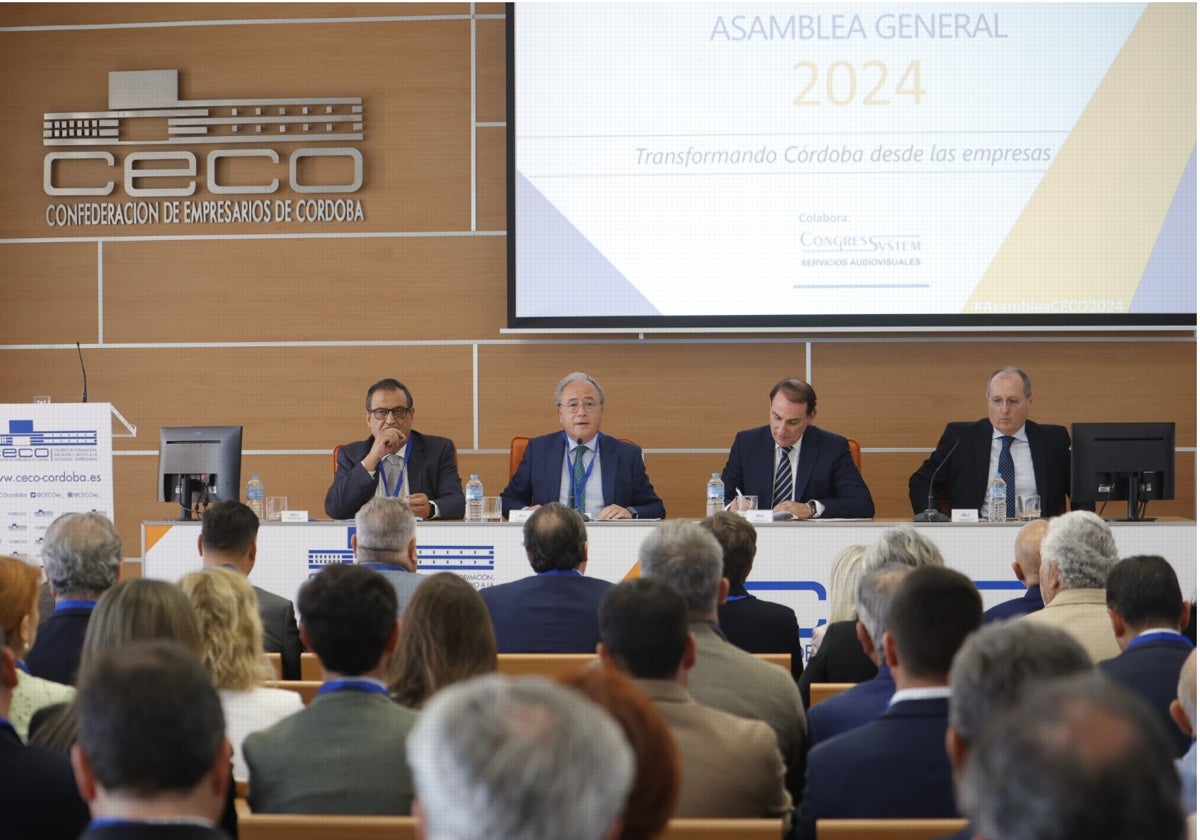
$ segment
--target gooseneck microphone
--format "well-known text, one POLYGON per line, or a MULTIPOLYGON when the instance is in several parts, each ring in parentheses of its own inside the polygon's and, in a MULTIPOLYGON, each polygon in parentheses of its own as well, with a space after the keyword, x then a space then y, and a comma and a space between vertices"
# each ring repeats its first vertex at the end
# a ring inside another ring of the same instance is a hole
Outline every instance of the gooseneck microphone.
POLYGON ((86 371, 83 360, 80 344, 77 340, 76 345, 81 367, 82 381, 82 388, 81 403, 88 403, 87 384, 86 371))
POLYGON ((961 442, 962 437, 956 439, 951 449, 941 463, 938 464, 931 475, 926 510, 914 516, 913 522, 948 522, 949 518, 934 506, 935 486, 936 477, 943 467, 948 463, 961 442))

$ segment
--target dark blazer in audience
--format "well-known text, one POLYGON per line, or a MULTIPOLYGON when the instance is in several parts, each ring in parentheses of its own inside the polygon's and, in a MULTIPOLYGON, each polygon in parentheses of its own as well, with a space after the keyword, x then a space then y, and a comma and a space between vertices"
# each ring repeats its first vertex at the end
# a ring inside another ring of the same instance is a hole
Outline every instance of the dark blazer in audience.
POLYGON ((300 668, 300 656, 302 650, 293 602, 258 586, 254 586, 263 628, 263 647, 266 652, 276 652, 281 654, 282 678, 286 680, 297 680, 301 679, 300 668))
POLYGON ((1042 594, 1039 585, 1033 585, 1020 597, 1003 602, 992 607, 984 612, 984 622, 989 623, 1029 614, 1041 610, 1044 606, 1042 594))
POLYGON ((75 685, 84 635, 92 613, 92 605, 84 606, 72 606, 56 607, 53 614, 39 626, 35 643, 25 658, 25 663, 32 675, 64 684, 75 685))
POLYGON ((1184 635, 1164 634, 1160 636, 1135 638, 1119 656, 1100 662, 1098 668, 1107 675, 1124 683, 1147 700, 1161 721, 1175 748, 1175 758, 1183 756, 1191 746, 1192 737, 1184 734, 1174 722, 1169 713, 1171 702, 1176 699, 1180 670, 1193 648, 1184 635))
POLYGON ((573 570, 556 570, 538 574, 511 582, 481 589, 495 631, 498 653, 593 653, 600 640, 597 613, 602 596, 613 586, 611 582, 583 575, 573 570))
POLYGON ((806 708, 810 705, 809 686, 815 682, 861 682, 872 679, 877 673, 877 667, 863 650, 855 629, 856 621, 842 621, 829 624, 820 647, 810 658, 808 664, 798 682, 802 699, 806 708))
POLYGON ((868 723, 882 715, 896 689, 890 670, 886 664, 880 667, 875 677, 811 707, 808 712, 809 738, 812 746, 868 723))
POLYGON ((759 599, 748 593, 744 585, 731 585, 729 599, 718 607, 718 619, 720 627, 728 640, 743 650, 753 653, 790 653, 792 676, 797 679, 804 672, 803 653, 800 647, 798 621, 794 611, 785 605, 759 599))
POLYGON ((9 838, 37 838, 41 840, 76 839, 87 825, 90 817, 88 809, 78 793, 69 759, 65 754, 41 747, 25 745, 8 722, 0 721, 0 805, 0 835, 9 838))

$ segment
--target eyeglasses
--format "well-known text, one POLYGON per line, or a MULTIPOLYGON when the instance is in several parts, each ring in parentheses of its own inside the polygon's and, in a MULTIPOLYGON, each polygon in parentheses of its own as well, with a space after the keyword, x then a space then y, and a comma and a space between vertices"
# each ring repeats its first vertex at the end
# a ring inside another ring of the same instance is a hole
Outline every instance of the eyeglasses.
POLYGON ((560 410, 564 410, 572 414, 576 413, 581 409, 586 413, 590 414, 595 413, 601 409, 602 404, 595 401, 589 400, 582 402, 572 400, 566 403, 561 403, 557 406, 560 410))
POLYGON ((998 409, 1006 405, 1010 409, 1015 409, 1025 402, 1026 398, 1019 398, 1013 397, 1005 398, 996 396, 990 398, 990 404, 998 409))
POLYGON ((389 414, 398 421, 402 421, 406 419, 411 412, 412 408, 401 406, 389 409, 387 408, 380 408, 370 409, 368 413, 372 415, 376 420, 381 421, 386 420, 389 414))

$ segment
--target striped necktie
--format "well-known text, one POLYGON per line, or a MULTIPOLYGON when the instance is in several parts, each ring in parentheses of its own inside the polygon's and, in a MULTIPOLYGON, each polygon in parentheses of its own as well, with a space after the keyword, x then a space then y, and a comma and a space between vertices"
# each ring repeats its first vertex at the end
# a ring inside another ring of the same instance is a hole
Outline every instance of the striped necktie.
POLYGON ((791 499, 793 487, 792 471, 790 461, 791 446, 786 447, 780 447, 780 458, 774 481, 772 507, 791 499))

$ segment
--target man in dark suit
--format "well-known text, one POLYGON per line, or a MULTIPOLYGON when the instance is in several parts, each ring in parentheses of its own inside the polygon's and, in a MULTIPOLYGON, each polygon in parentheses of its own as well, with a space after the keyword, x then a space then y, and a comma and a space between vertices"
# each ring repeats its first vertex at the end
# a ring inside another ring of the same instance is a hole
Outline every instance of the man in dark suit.
POLYGON ((761 507, 787 513, 798 519, 819 518, 872 518, 875 511, 872 496, 852 459, 847 439, 812 425, 818 411, 815 390, 804 380, 790 378, 778 382, 770 391, 770 424, 739 432, 735 437, 722 477, 725 485, 725 499, 727 506, 738 493, 757 496, 761 507))
POLYGON ((97 599, 117 581, 122 554, 122 544, 113 524, 107 517, 94 513, 67 513, 55 519, 47 529, 42 554, 43 565, 56 600, 52 615, 39 626, 35 643, 25 658, 25 664, 32 675, 60 683, 74 685, 76 678, 84 635, 97 599))
POLYGON ((895 591, 884 637, 885 658, 898 688, 886 712, 877 719, 818 745, 809 752, 806 786, 800 812, 798 837, 802 840, 813 840, 818 818, 954 818, 957 814, 951 770, 945 747, 948 712, 948 674, 954 654, 967 636, 982 624, 982 601, 971 580, 960 573, 943 567, 927 566, 910 571, 895 591))
POLYGON ((745 582, 752 568, 756 552, 757 529, 742 517, 727 510, 702 520, 700 525, 711 533, 721 545, 723 552, 724 576, 729 582, 729 593, 724 602, 718 606, 718 622, 727 639, 740 648, 751 653, 787 653, 791 655, 792 676, 798 678, 803 672, 803 653, 800 647, 798 621, 793 610, 785 605, 759 599, 747 592, 745 582))
POLYGON ((79 791, 91 809, 93 820, 82 836, 85 840, 227 840, 228 835, 217 827, 232 780, 231 747, 225 736, 225 722, 220 699, 204 667, 177 642, 160 640, 137 642, 100 653, 83 668, 77 697, 79 736, 70 753, 79 791))
POLYGON ((423 434, 412 430, 415 413, 411 391, 397 379, 387 378, 372 385, 366 393, 366 423, 372 435, 364 441, 343 444, 338 453, 336 474, 325 498, 325 513, 333 519, 351 519, 370 498, 378 495, 403 498, 416 516, 425 519, 463 519, 465 500, 453 442, 447 438, 423 434))
POLYGON ((1044 604, 1040 585, 1041 545, 1047 533, 1049 520, 1042 518, 1025 524, 1018 532, 1015 544, 1015 558, 1011 565, 1017 580, 1027 588, 1023 596, 993 606, 984 613, 985 624, 1043 610, 1044 604))
POLYGON ((575 372, 566 376, 557 386, 555 396, 561 431, 530 439, 520 464, 501 495, 504 512, 558 501, 594 519, 616 519, 631 518, 660 519, 665 517, 665 506, 655 492, 646 472, 641 447, 600 433, 605 403, 604 391, 596 380, 584 373, 575 372))
MULTIPOLYGON (((237 500, 225 500, 208 506, 203 515, 198 550, 205 567, 219 566, 231 569, 248 577, 255 566, 259 520, 249 507, 237 500)), ((300 664, 301 644, 293 605, 291 601, 258 586, 253 586, 258 604, 263 630, 263 647, 266 652, 280 652, 283 680, 300 680, 300 664)))
POLYGON ((990 478, 998 473, 1006 475, 1010 463, 1014 480, 1008 482, 1008 518, 1015 518, 1015 498, 1020 495, 1040 494, 1042 517, 1053 517, 1065 512, 1071 477, 1069 436, 1064 426, 1042 425, 1027 419, 1033 400, 1031 380, 1022 369, 1004 366, 989 377, 986 393, 988 417, 975 422, 954 422, 947 425, 934 452, 909 479, 910 501, 915 514, 928 508, 934 471, 948 461, 938 474, 932 488, 936 505, 938 493, 944 492, 949 496, 949 509, 981 509, 990 478))
POLYGON ((12 649, 5 646, 4 631, 0 628, 0 777, 5 781, 0 787, 0 812, 3 816, 3 832, 6 837, 53 840, 75 840, 88 823, 88 810, 76 788, 69 759, 63 753, 37 746, 26 746, 8 720, 13 691, 18 682, 16 659, 12 649))
POLYGON ((495 632, 498 653, 556 652, 561 653, 591 653, 600 640, 597 612, 602 596, 613 586, 610 582, 584 576, 587 563, 587 533, 585 524, 579 513, 557 502, 550 502, 537 510, 525 523, 523 533, 527 557, 536 575, 482 589, 480 593, 487 606, 495 632))
POLYGON ((1194 645, 1179 631, 1188 624, 1191 604, 1183 600, 1176 573, 1170 564, 1161 556, 1146 555, 1126 558, 1117 563, 1108 574, 1106 592, 1108 610, 1117 642, 1122 651, 1117 657, 1099 662, 1100 670, 1125 684, 1146 699, 1173 740, 1176 758, 1186 753, 1193 739, 1176 727, 1170 711, 1171 704, 1176 699, 1179 674, 1194 645))

